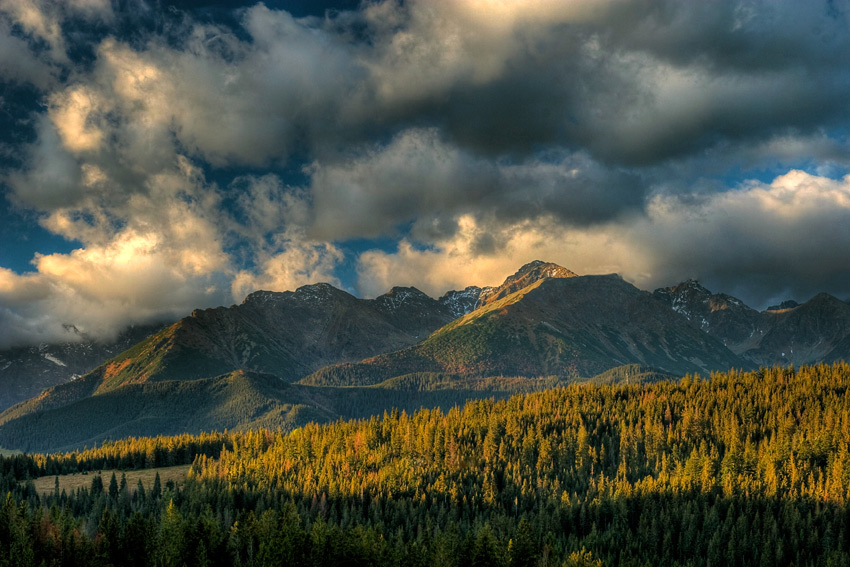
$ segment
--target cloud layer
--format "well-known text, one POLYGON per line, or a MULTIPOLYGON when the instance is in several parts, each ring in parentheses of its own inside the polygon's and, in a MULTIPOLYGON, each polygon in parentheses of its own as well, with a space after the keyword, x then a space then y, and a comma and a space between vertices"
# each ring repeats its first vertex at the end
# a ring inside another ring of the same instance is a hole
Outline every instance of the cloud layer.
POLYGON ((144 2, 0 0, 0 78, 9 94, 39 92, 40 102, 1 143, 8 158, 2 177, 7 208, 38 217, 42 228, 80 244, 69 254, 39 249, 28 269, 0 267, 0 346, 63 339, 66 324, 106 337, 128 323, 176 316, 193 308, 237 301, 256 288, 284 290, 321 279, 372 296, 395 284, 419 285, 433 295, 461 286, 495 284, 526 261, 542 257, 581 273, 618 272, 644 289, 697 277, 714 290, 735 293, 758 306, 790 296, 802 301, 819 290, 850 298, 850 227, 848 128, 850 17, 846 3, 621 1, 384 0, 298 19, 283 10, 248 3, 221 22, 191 11, 155 10, 144 2))

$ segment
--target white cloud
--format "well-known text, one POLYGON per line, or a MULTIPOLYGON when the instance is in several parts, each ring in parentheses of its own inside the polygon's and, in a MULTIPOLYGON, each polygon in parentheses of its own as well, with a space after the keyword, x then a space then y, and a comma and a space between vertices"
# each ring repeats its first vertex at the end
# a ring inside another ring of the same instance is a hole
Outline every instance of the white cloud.
POLYGON ((334 246, 327 243, 304 240, 283 236, 278 241, 278 248, 283 250, 277 253, 260 255, 257 269, 239 271, 232 280, 231 290, 234 300, 239 300, 255 290, 282 291, 293 290, 303 285, 324 282, 340 287, 340 282, 333 272, 343 258, 343 254, 334 246))
POLYGON ((65 254, 54 254, 35 257, 35 273, 19 275, 7 270, 0 270, 0 318, 7 324, 15 320, 15 332, 0 338, 0 345, 71 340, 64 325, 71 324, 93 337, 111 338, 131 322, 141 323, 187 315, 193 306, 219 305, 226 296, 222 291, 221 274, 214 272, 197 273, 192 270, 194 258, 185 257, 186 250, 177 251, 166 248, 156 235, 125 231, 106 247, 91 246, 65 254))
POLYGON ((778 177, 770 184, 751 182, 735 190, 687 199, 669 195, 658 195, 652 200, 645 215, 632 215, 615 222, 581 229, 568 227, 551 219, 490 227, 467 215, 459 219, 460 230, 451 237, 421 246, 403 240, 395 252, 370 251, 361 255, 358 266, 359 288, 366 295, 378 295, 394 284, 419 285, 432 296, 470 284, 494 286, 528 260, 539 259, 556 262, 580 274, 618 273, 642 289, 671 285, 690 277, 699 278, 713 290, 735 294, 762 309, 772 300, 794 297, 800 302, 823 290, 844 297, 850 262, 850 176, 836 180, 794 170, 778 177), (497 243, 492 253, 482 255, 476 243, 485 236, 497 243))
POLYGON ((83 86, 77 86, 51 97, 49 115, 59 135, 64 147, 74 153, 99 151, 105 134, 97 124, 98 117, 96 113, 102 105, 98 93, 83 86))
POLYGON ((432 243, 425 248, 403 239, 396 252, 390 253, 374 250, 363 253, 358 260, 358 289, 365 296, 377 296, 394 285, 413 285, 435 298, 452 289, 461 289, 469 285, 497 285, 524 264, 534 260, 553 261, 580 274, 624 272, 635 272, 645 260, 628 241, 609 238, 609 233, 603 229, 572 230, 551 218, 505 225, 489 226, 479 223, 473 216, 465 215, 458 219, 459 230, 450 238, 432 243), (493 241, 493 248, 489 254, 481 254, 480 241, 485 238, 493 241))

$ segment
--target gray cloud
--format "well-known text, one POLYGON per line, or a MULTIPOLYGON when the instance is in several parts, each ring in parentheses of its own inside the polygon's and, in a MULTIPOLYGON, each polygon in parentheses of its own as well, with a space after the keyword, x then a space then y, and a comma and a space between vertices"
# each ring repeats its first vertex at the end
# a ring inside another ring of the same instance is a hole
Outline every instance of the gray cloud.
POLYGON ((699 278, 711 289, 737 295, 757 308, 790 297, 802 302, 823 290, 847 300, 850 266, 850 177, 838 180, 792 171, 767 185, 756 183, 734 191, 709 196, 699 202, 687 203, 675 197, 658 198, 650 207, 649 217, 632 226, 628 234, 649 251, 652 277, 645 281, 651 285, 665 285, 689 277, 699 278))
POLYGON ((488 153, 514 152, 527 153, 547 144, 588 150, 597 160, 642 165, 702 151, 726 140, 760 141, 794 130, 808 132, 848 120, 844 94, 850 81, 850 65, 841 54, 848 52, 847 14, 832 3, 714 2, 710 4, 656 1, 583 4, 518 2, 512 7, 490 5, 493 14, 464 2, 386 2, 371 6, 363 15, 374 41, 359 57, 370 73, 375 109, 390 110, 395 120, 426 120, 443 128, 457 143, 488 153))
POLYGON ((646 188, 639 175, 601 166, 584 153, 550 152, 520 161, 489 160, 444 142, 435 129, 416 129, 403 132, 385 146, 365 150, 346 160, 326 165, 317 162, 310 168, 311 182, 309 189, 314 216, 311 233, 320 239, 337 240, 355 237, 373 237, 391 233, 400 225, 424 220, 429 227, 451 230, 452 224, 444 221, 467 213, 507 223, 553 215, 563 222, 579 226, 610 219, 626 212, 642 209, 646 188))
POLYGON ((319 279, 334 281, 343 256, 339 241, 389 236, 399 241, 396 253, 368 251, 358 259, 361 291, 378 292, 400 273, 421 278, 430 291, 441 293, 441 286, 495 283, 522 262, 543 257, 585 273, 618 271, 647 288, 698 276, 718 290, 735 292, 752 301, 824 290, 847 296, 846 182, 837 181, 850 167, 847 139, 850 29, 846 3, 622 1, 595 2, 439 0, 375 1, 351 11, 300 20, 257 3, 233 14, 238 30, 185 14, 163 26, 140 27, 133 37, 104 33, 90 46, 74 44, 96 36, 79 32, 82 22, 107 26, 140 16, 118 13, 108 1, 0 0, 0 72, 9 83, 33 85, 43 93, 44 109, 27 118, 35 127, 35 141, 17 149, 25 164, 2 175, 14 203, 35 212, 46 229, 83 244, 79 251, 35 257, 32 274, 0 273, 0 311, 30 338, 60 335, 64 321, 112 329, 133 312, 147 318, 235 298, 257 287, 284 289, 319 279), (303 168, 306 182, 289 185, 281 167, 303 168), (770 186, 743 183, 747 177, 778 177, 770 186), (69 54, 84 46, 92 53, 82 64, 69 54), (37 298, 22 293, 31 287, 43 294, 37 298))
POLYGON ((495 285, 525 262, 541 257, 561 264, 580 274, 617 272, 644 290, 676 284, 688 278, 696 278, 713 291, 733 294, 757 309, 790 297, 802 302, 823 290, 847 300, 850 262, 850 177, 836 180, 793 170, 768 184, 752 182, 733 190, 684 199, 676 195, 658 195, 649 202, 646 214, 628 215, 614 222, 580 227, 568 226, 553 216, 532 222, 490 222, 470 216, 459 217, 455 233, 432 236, 431 247, 418 247, 404 239, 394 252, 371 251, 362 255, 358 271, 360 288, 364 294, 378 294, 401 277, 407 285, 418 283, 433 295, 470 284, 495 285), (489 239, 492 250, 482 250, 478 243, 489 239))

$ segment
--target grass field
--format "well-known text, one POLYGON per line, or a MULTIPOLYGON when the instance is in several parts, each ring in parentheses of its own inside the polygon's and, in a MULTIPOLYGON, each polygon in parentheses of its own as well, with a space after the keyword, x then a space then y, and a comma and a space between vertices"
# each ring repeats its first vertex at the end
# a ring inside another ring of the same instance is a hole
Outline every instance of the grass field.
MULTIPOLYGON (((94 476, 101 475, 105 489, 108 489, 112 473, 116 474, 116 479, 120 482, 122 472, 126 475, 127 485, 131 492, 135 491, 140 478, 145 489, 148 490, 152 488, 156 474, 159 473, 163 488, 168 481, 172 481, 179 486, 185 481, 190 465, 126 471, 114 470, 93 471, 86 474, 80 473, 58 476, 60 491, 64 490, 68 493, 82 487, 90 487, 94 476)), ((33 480, 38 494, 51 493, 54 489, 56 476, 46 476, 33 480)))

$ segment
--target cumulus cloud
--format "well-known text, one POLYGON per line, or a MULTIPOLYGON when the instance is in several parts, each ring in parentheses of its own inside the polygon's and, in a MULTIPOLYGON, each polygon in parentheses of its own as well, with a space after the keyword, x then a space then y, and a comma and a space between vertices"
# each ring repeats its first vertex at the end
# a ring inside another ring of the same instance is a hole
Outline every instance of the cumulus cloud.
POLYGON ((252 268, 239 270, 234 276, 231 285, 232 295, 237 301, 257 289, 276 291, 293 290, 302 285, 321 282, 342 286, 334 271, 343 259, 343 253, 330 242, 312 239, 305 234, 305 227, 309 223, 310 207, 306 193, 302 188, 287 186, 275 175, 265 175, 260 177, 244 176, 235 180, 230 189, 235 198, 230 230, 243 243, 249 243, 243 252, 252 268))
POLYGON ((655 284, 685 275, 700 278, 708 285, 740 296, 757 304, 790 297, 803 301, 824 290, 846 299, 850 261, 845 252, 850 244, 850 177, 835 179, 809 174, 802 171, 792 171, 766 184, 753 182, 733 191, 712 195, 700 201, 687 203, 676 197, 657 198, 650 206, 648 216, 631 228, 630 235, 652 252, 647 271, 653 275, 645 281, 655 284))
POLYGON ((487 226, 470 217, 461 217, 457 234, 426 247, 403 239, 396 252, 370 251, 362 254, 358 266, 359 288, 365 295, 377 295, 398 282, 420 286, 433 296, 471 284, 496 285, 528 260, 539 259, 557 262, 580 274, 618 273, 642 289, 673 285, 687 278, 697 278, 713 291, 731 293, 758 308, 791 297, 801 302, 824 290, 846 299, 850 262, 845 252, 850 248, 850 177, 832 179, 794 170, 768 183, 750 182, 734 190, 688 199, 673 195, 658 195, 649 203, 647 215, 633 215, 616 223, 580 228, 571 228, 552 218, 510 225, 487 226), (483 254, 475 243, 485 236, 497 243, 490 254, 483 254))
POLYGON ((369 6, 362 15, 374 47, 360 53, 360 60, 370 72, 370 88, 374 90, 376 104, 389 113, 424 116, 438 124, 458 142, 488 152, 528 152, 543 143, 586 148, 598 159, 620 163, 645 164, 710 148, 725 140, 758 141, 789 129, 808 131, 836 119, 848 119, 843 95, 850 79, 847 63, 838 54, 847 50, 847 13, 832 3, 805 4, 762 2, 743 4, 730 1, 707 5, 659 0, 635 2, 486 2, 458 1, 381 2, 369 6))
POLYGON ((55 62, 68 63, 67 44, 62 25, 70 19, 81 19, 88 22, 99 21, 104 22, 113 20, 114 15, 110 0, 66 0, 59 2, 48 0, 0 0, 0 12, 7 20, 21 28, 26 36, 37 42, 44 42, 48 47, 48 57, 55 62))
POLYGON ((372 250, 362 253, 357 265, 358 289, 364 296, 377 296, 394 285, 412 285, 436 298, 451 289, 461 289, 469 285, 497 285, 523 265, 534 260, 543 260, 558 263, 580 274, 626 272, 634 272, 645 263, 644 254, 626 239, 612 238, 608 231, 598 226, 585 229, 570 229, 553 217, 508 224, 490 224, 478 221, 472 215, 464 215, 457 220, 459 229, 448 238, 440 239, 427 247, 403 238, 395 252, 372 250), (482 253, 481 241, 489 242, 487 253, 482 253))
POLYGON ((185 315, 187 305, 219 304, 224 297, 216 272, 196 271, 198 251, 187 257, 187 250, 176 251, 163 246, 158 235, 124 231, 107 246, 89 246, 71 253, 39 256, 35 259, 36 272, 20 275, 6 269, 0 270, 0 320, 4 331, 0 336, 0 345, 11 346, 18 344, 75 340, 76 336, 68 331, 68 324, 93 337, 109 339, 132 322, 141 323, 185 315))
POLYGON ((32 53, 27 42, 23 39, 12 35, 9 22, 0 19, 0 76, 9 81, 16 81, 22 83, 28 83, 40 89, 46 89, 54 79, 54 69, 50 64, 39 59, 32 53))
POLYGON ((284 236, 278 240, 278 246, 282 251, 275 254, 260 254, 259 265, 256 269, 239 271, 233 278, 231 287, 233 298, 242 298, 255 290, 284 291, 293 290, 303 285, 324 282, 340 287, 341 283, 334 271, 343 258, 341 251, 331 244, 284 236))

